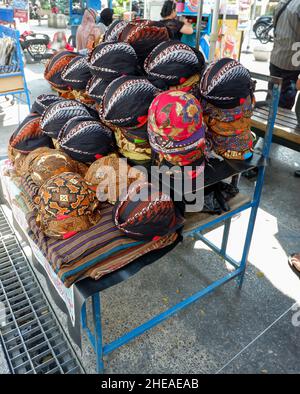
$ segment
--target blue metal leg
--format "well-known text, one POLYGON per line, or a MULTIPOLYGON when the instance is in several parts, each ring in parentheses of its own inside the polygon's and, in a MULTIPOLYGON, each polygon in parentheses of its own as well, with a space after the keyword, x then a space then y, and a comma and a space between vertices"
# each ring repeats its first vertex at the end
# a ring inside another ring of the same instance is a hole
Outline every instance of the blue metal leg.
POLYGON ((102 338, 102 331, 101 314, 101 310, 100 293, 97 293, 92 296, 92 303, 93 317, 94 327, 95 349, 96 354, 97 370, 98 373, 104 373, 103 351, 102 338))
POLYGON ((243 283, 245 272, 249 251, 255 224, 258 208, 264 180, 265 167, 260 167, 259 170, 257 181, 254 194, 254 198, 255 204, 252 208, 250 214, 246 236, 245 241, 240 267, 242 270, 239 281, 239 288, 241 289, 243 283))
POLYGON ((221 247, 221 252, 222 256, 225 256, 227 248, 228 241, 230 228, 231 222, 231 218, 224 220, 224 226, 222 242, 221 247))
POLYGON ((87 328, 87 314, 86 307, 86 303, 85 301, 82 307, 81 316, 82 327, 85 331, 87 328))

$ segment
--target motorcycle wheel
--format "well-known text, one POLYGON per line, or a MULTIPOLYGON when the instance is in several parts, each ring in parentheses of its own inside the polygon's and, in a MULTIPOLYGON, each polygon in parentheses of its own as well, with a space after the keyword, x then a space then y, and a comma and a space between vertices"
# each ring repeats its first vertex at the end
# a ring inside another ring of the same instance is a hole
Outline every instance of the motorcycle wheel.
POLYGON ((255 35, 257 39, 260 39, 260 37, 263 32, 268 26, 268 25, 264 23, 261 23, 257 25, 254 31, 255 35))

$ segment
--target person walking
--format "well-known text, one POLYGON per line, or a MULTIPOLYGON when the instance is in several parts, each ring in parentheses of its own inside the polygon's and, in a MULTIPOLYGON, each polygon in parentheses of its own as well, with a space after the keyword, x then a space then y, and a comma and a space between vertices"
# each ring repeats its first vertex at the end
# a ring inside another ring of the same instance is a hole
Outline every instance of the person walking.
POLYGON ((282 78, 283 80, 279 104, 280 107, 288 109, 292 109, 295 103, 297 91, 296 86, 300 69, 300 65, 298 61, 296 61, 296 44, 300 42, 300 0, 281 0, 275 10, 273 23, 274 25, 274 46, 271 53, 270 64, 270 75, 282 78))

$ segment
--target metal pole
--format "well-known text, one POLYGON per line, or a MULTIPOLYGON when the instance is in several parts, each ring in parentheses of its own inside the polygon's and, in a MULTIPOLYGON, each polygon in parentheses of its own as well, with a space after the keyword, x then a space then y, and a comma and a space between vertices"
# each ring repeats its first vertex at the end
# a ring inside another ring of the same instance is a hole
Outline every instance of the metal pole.
POLYGON ((254 0, 254 2, 252 6, 253 7, 251 12, 251 16, 249 29, 247 37, 247 47, 245 51, 242 52, 244 53, 252 53, 252 51, 250 49, 251 33, 253 28, 253 24, 255 17, 256 10, 256 6, 257 0, 254 0))
POLYGON ((200 43, 200 36, 202 28, 202 24, 203 6, 203 0, 199 0, 198 5, 197 19, 196 30, 196 39, 195 48, 198 49, 199 49, 200 43))
POLYGON ((213 12, 212 28, 210 38, 210 45, 209 62, 211 62, 213 60, 215 52, 216 44, 216 43, 218 39, 218 20, 219 16, 220 0, 215 0, 215 4, 213 12))
POLYGON ((130 0, 129 7, 129 21, 132 21, 132 0, 130 0))

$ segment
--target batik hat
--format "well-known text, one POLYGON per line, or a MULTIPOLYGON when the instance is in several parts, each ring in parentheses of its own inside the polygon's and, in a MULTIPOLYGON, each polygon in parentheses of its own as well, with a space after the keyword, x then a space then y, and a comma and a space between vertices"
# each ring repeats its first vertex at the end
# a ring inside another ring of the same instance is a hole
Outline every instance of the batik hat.
POLYGON ((91 55, 89 63, 92 74, 99 78, 102 78, 106 80, 111 81, 123 75, 138 75, 137 62, 137 56, 132 46, 124 42, 117 42, 109 43, 105 42, 96 46, 91 55))
POLYGON ((110 81, 104 80, 104 79, 93 76, 89 81, 86 88, 88 96, 92 98, 99 104, 101 104, 103 99, 104 93, 106 89, 110 83, 110 81))
POLYGON ((165 41, 169 40, 170 36, 167 28, 160 22, 145 20, 147 21, 135 21, 128 23, 121 33, 120 37, 120 41, 129 43, 134 49, 137 55, 140 65, 142 66, 146 58, 157 45, 165 41))
POLYGON ((53 94, 41 94, 43 95, 39 95, 33 104, 31 109, 31 113, 36 113, 40 115, 41 116, 48 107, 52 104, 59 101, 63 100, 63 98, 53 94))
POLYGON ((62 72, 61 76, 63 81, 71 88, 77 90, 82 91, 86 90, 87 83, 91 77, 91 74, 88 61, 86 57, 82 56, 77 56, 72 59, 62 72))
POLYGON ((200 82, 200 92, 203 98, 217 107, 224 108, 233 108, 241 105, 245 98, 252 96, 255 88, 255 83, 251 78, 249 70, 236 60, 228 58, 224 58, 222 59, 210 64, 204 73, 200 82))
POLYGON ((122 196, 115 206, 113 213, 113 218, 116 225, 120 230, 125 232, 129 237, 147 240, 151 239, 154 240, 159 237, 172 233, 179 229, 183 224, 184 220, 175 207, 174 203, 169 196, 161 192, 151 184, 146 182, 138 185, 132 185, 126 194, 122 196))
POLYGON ((132 161, 139 162, 151 161, 151 148, 149 142, 144 144, 136 143, 130 141, 126 138, 124 134, 125 134, 123 129, 118 127, 113 127, 115 138, 119 153, 132 161))
POLYGON ((253 114, 254 109, 255 105, 255 97, 250 95, 245 99, 240 99, 240 105, 232 108, 221 108, 217 107, 203 99, 202 98, 201 103, 203 110, 203 112, 205 119, 215 119, 222 122, 232 122, 244 118, 250 118, 253 114))
POLYGON ((219 155, 227 159, 246 160, 252 157, 253 151, 253 145, 254 137, 251 130, 245 131, 227 136, 215 133, 209 127, 206 134, 206 136, 208 141, 211 145, 212 149, 219 155))
POLYGON ((40 126, 40 122, 41 118, 39 114, 31 113, 23 120, 14 132, 10 138, 9 143, 10 147, 19 151, 26 154, 35 149, 44 146, 53 147, 52 141, 47 135, 43 134, 40 126))
POLYGON ((62 72, 64 69, 74 57, 78 56, 78 53, 72 52, 70 51, 62 50, 55 53, 46 65, 44 75, 45 79, 57 90, 68 90, 68 84, 62 80, 62 72))
POLYGON ((105 33, 104 40, 104 42, 117 42, 121 33, 128 23, 129 22, 127 22, 123 20, 115 20, 110 24, 105 33))
POLYGON ((38 196, 35 201, 39 208, 38 212, 37 221, 41 229, 47 236, 66 239, 81 231, 88 229, 100 220, 99 204, 95 192, 91 189, 86 181, 78 174, 66 172, 61 174, 53 176, 41 186, 38 196))
POLYGON ((99 121, 94 120, 87 117, 76 117, 66 123, 58 137, 58 142, 61 148, 71 157, 76 160, 88 163, 96 160, 106 155, 114 150, 114 142, 112 130, 99 121))
POLYGON ((23 165, 22 168, 22 175, 26 176, 27 175, 32 172, 31 171, 32 165, 36 158, 40 156, 42 154, 48 152, 52 152, 53 150, 52 148, 46 147, 41 147, 32 151, 27 155, 23 165))
POLYGON ((134 182, 138 180, 143 182, 146 181, 146 174, 134 167, 130 167, 124 159, 119 158, 115 153, 97 160, 90 166, 84 179, 93 185, 96 191, 97 196, 100 201, 104 201, 104 196, 107 197, 107 201, 112 204, 115 204, 121 194, 134 182), (99 183, 101 187, 97 189, 99 183))
POLYGON ((104 120, 113 124, 113 125, 125 127, 142 127, 147 121, 148 109, 154 97, 159 91, 154 85, 145 78, 141 77, 133 77, 125 76, 117 79, 110 83, 105 92, 103 100, 103 111, 102 115, 104 120))
POLYGON ((41 119, 41 126, 43 133, 47 135, 52 138, 57 138, 62 128, 69 120, 79 116, 90 117, 92 121, 94 119, 91 114, 91 110, 86 106, 78 101, 74 100, 69 100, 65 99, 57 102, 50 105, 44 113, 41 119))
POLYGON ((169 91, 160 94, 154 99, 149 109, 148 129, 149 141, 153 150, 161 155, 166 160, 175 165, 188 165, 200 159, 204 159, 205 145, 205 135, 206 127, 203 121, 201 105, 195 97, 188 93, 180 91, 169 91))
POLYGON ((38 186, 40 186, 46 182, 50 178, 55 175, 58 175, 64 172, 77 172, 77 166, 76 162, 71 159, 66 153, 59 151, 55 149, 50 149, 46 152, 41 152, 31 163, 29 172, 34 183, 38 186))
POLYGON ((203 55, 201 55, 201 59, 191 47, 179 41, 171 41, 163 42, 156 46, 146 59, 144 64, 144 68, 149 78, 154 84, 163 82, 168 87, 184 83, 188 78, 197 73, 200 73, 204 66, 205 61, 203 55))

